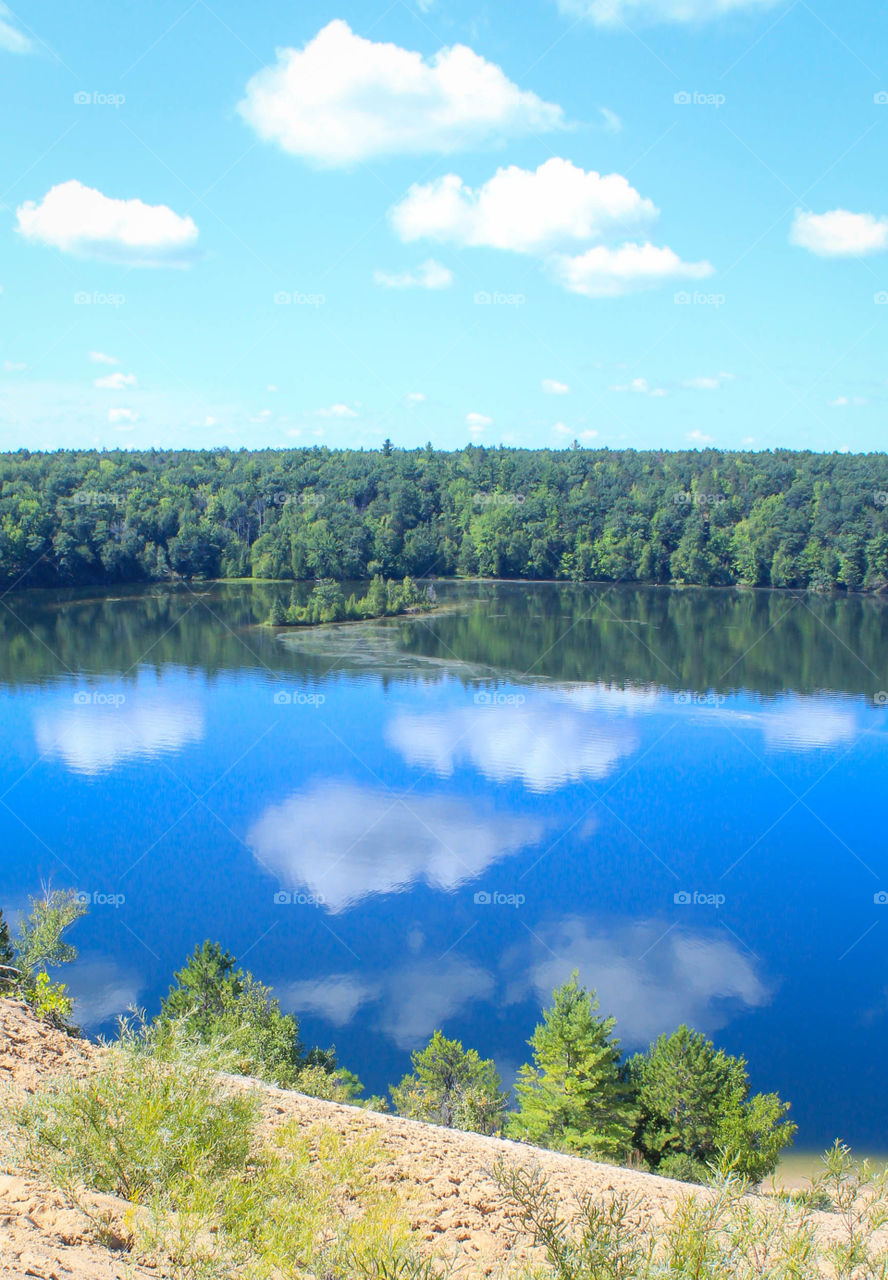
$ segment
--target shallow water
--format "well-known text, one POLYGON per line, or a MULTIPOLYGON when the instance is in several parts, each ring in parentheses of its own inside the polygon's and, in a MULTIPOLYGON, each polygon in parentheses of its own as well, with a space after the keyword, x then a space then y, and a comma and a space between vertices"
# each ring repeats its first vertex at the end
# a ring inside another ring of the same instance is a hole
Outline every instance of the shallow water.
POLYGON ((91 896, 90 917, 77 927, 82 960, 68 972, 85 1026, 100 1029, 132 1001, 155 1011, 174 969, 203 937, 218 938, 301 1015, 306 1039, 330 1043, 374 1091, 401 1076, 412 1050, 439 1026, 496 1059, 508 1081, 526 1056, 526 1040, 551 989, 576 967, 617 1021, 628 1049, 686 1020, 748 1058, 754 1084, 791 1098, 806 1149, 840 1138, 874 1151, 888 1148, 882 1065, 888 1040, 884 812, 888 718, 885 606, 879 600, 810 598, 793 594, 475 583, 439 585, 442 611, 428 617, 277 634, 257 625, 284 589, 268 585, 7 595, 0 610, 2 905, 15 912, 44 879, 91 896))

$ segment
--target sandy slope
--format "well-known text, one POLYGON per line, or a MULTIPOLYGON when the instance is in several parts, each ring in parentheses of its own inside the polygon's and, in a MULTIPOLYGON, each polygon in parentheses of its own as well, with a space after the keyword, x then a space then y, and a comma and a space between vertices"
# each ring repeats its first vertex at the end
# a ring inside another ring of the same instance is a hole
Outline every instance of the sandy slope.
MULTIPOLYGON (((227 1088, 260 1090, 265 1133, 294 1118, 307 1129, 322 1125, 350 1138, 374 1134, 384 1154, 377 1177, 396 1189, 424 1248, 454 1261, 456 1276, 500 1276, 515 1262, 531 1258, 529 1246, 490 1173, 498 1158, 510 1165, 542 1166, 563 1206, 589 1194, 599 1198, 626 1191, 632 1195, 636 1214, 647 1223, 656 1223, 692 1188, 666 1179, 544 1151, 505 1140, 483 1137, 322 1101, 238 1077, 222 1077, 227 1088)), ((67 1203, 59 1193, 8 1168, 0 1179, 0 1280, 29 1276, 52 1280, 110 1280, 125 1277, 160 1280, 168 1273, 162 1266, 143 1270, 124 1254, 97 1245, 87 1217, 67 1203)), ((102 1050, 37 1023, 19 1003, 0 999, 0 1091, 30 1090, 60 1072, 84 1073, 102 1050)), ((111 1220, 123 1245, 127 1204, 114 1198, 95 1196, 93 1204, 111 1220)), ((828 1235, 835 1225, 825 1219, 823 1229, 828 1235)), ((0 1122, 0 1153, 5 1148, 0 1122)))

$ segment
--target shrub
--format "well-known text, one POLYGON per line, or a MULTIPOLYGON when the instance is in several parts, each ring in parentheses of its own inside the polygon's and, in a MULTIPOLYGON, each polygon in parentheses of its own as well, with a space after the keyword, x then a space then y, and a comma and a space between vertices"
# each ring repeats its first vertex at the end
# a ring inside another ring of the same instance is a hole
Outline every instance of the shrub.
POLYGON ((501 1131, 508 1094, 503 1092, 500 1079, 492 1060, 482 1060, 474 1049, 466 1051, 458 1040, 450 1040, 440 1031, 435 1031, 427 1047, 412 1054, 413 1073, 405 1076, 399 1085, 391 1088, 394 1109, 400 1115, 454 1128, 491 1134, 501 1131))

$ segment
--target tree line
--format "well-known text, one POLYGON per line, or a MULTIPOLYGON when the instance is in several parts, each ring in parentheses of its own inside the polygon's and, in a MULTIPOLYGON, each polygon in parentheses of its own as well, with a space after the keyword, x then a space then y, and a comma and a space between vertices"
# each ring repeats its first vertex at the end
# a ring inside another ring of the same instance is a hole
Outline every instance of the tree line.
POLYGON ((0 582, 28 587, 197 579, 350 579, 462 576, 786 587, 815 590, 882 591, 888 586, 888 455, 793 452, 526 450, 472 446, 452 452, 395 449, 387 442, 381 451, 310 449, 246 451, 20 451, 0 456, 0 582))
MULTIPOLYGON (((530 1039, 531 1061, 520 1068, 512 1095, 504 1088, 494 1063, 436 1029, 426 1047, 412 1054, 412 1070, 383 1097, 364 1098, 360 1078, 339 1064, 334 1050, 304 1045, 297 1016, 283 1012, 271 990, 242 968, 219 943, 206 940, 179 970, 152 1026, 142 1022, 146 1036, 164 1043, 183 1035, 218 1051, 225 1068, 327 1100, 345 1102, 482 1134, 498 1134, 583 1157, 627 1163, 686 1181, 705 1182, 725 1168, 756 1184, 775 1170, 782 1151, 792 1143, 797 1127, 786 1117, 790 1106, 775 1093, 752 1095, 745 1060, 717 1049, 710 1039, 684 1025, 658 1038, 647 1050, 624 1059, 615 1033, 616 1019, 600 1013, 596 994, 581 985, 576 972, 555 991, 530 1039)), ((52 978, 49 971, 76 959, 77 949, 64 937, 87 908, 73 891, 52 891, 33 901, 14 939, 0 911, 0 990, 23 998, 38 1016, 67 1029, 73 1006, 64 984, 52 978)))

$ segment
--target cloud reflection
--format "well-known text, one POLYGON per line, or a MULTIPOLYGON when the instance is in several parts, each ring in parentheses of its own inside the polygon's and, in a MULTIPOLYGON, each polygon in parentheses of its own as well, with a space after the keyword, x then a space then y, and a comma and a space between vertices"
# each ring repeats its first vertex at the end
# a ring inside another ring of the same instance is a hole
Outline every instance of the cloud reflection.
MULTIPOLYGON (((43 756, 60 759, 73 772, 93 777, 109 772, 119 765, 133 760, 150 759, 162 753, 174 753, 204 739, 204 714, 198 705, 185 701, 140 694, 137 690, 119 703, 88 701, 54 709, 40 715, 35 724, 36 743, 43 756)), ((125 696, 113 694, 108 698, 125 696)))
POLYGON ((373 894, 400 892, 420 882, 447 892, 479 876, 491 864, 539 841, 546 827, 541 819, 500 814, 459 799, 410 793, 402 797, 347 782, 322 781, 266 810, 247 833, 247 843, 261 863, 289 887, 304 889, 321 898, 329 911, 340 912, 373 894))

